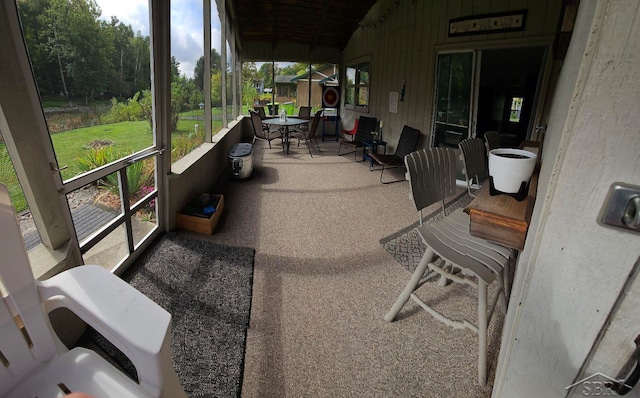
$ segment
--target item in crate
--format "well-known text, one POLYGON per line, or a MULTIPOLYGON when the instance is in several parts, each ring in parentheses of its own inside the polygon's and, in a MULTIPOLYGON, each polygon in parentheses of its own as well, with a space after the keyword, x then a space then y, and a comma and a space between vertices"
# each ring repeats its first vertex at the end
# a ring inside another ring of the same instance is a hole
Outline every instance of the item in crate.
POLYGON ((219 202, 219 197, 212 195, 204 193, 195 198, 195 200, 187 205, 185 209, 184 214, 199 217, 206 218, 210 218, 213 213, 215 213, 217 207, 219 202))
POLYGON ((213 194, 202 194, 194 197, 192 201, 186 207, 183 212, 176 214, 176 227, 196 232, 208 234, 213 234, 214 231, 224 209, 224 199, 223 195, 213 194))

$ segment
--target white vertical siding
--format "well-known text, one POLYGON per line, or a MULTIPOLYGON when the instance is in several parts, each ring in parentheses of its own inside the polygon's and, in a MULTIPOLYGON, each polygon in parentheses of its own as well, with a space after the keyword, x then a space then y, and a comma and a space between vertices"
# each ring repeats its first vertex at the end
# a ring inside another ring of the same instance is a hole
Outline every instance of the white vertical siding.
MULTIPOLYGON (((430 141, 431 118, 433 109, 436 46, 467 43, 471 46, 493 41, 520 39, 534 40, 555 34, 561 4, 561 0, 450 0, 446 2, 441 0, 400 0, 397 9, 391 0, 379 0, 365 17, 364 22, 376 22, 391 10, 388 16, 377 28, 356 30, 342 54, 343 71, 349 61, 371 54, 371 92, 369 114, 385 121, 384 137, 389 143, 390 150, 394 149, 402 127, 406 124, 421 130, 425 136, 420 145, 427 146, 430 141), (449 19, 469 16, 525 9, 528 14, 524 31, 519 32, 484 34, 448 38, 449 19), (399 103, 397 114, 388 113, 389 92, 399 92, 406 78, 406 89, 404 101, 399 103)), ((341 113, 344 125, 349 126, 363 113, 342 108, 341 113)))

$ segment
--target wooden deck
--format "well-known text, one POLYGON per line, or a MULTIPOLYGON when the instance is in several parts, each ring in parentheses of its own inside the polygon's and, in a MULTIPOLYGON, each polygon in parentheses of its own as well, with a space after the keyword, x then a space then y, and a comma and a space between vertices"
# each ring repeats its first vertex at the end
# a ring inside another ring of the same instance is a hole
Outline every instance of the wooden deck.
MULTIPOLYGON (((93 205, 86 204, 76 208, 71 211, 73 221, 79 242, 108 222, 116 217, 119 214, 113 210, 93 205)), ((37 231, 33 231, 24 235, 25 244, 28 250, 30 250, 42 242, 37 231)))

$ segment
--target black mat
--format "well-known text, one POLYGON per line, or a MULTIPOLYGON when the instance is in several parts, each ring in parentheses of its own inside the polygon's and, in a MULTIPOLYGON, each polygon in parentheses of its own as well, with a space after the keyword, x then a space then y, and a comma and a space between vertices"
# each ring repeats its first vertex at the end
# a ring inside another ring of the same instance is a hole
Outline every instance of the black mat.
MULTIPOLYGON (((416 222, 406 227, 391 235, 381 239, 380 243, 385 250, 399 263, 413 273, 425 251, 426 247, 416 229, 419 224, 418 220, 418 213, 416 210, 416 222)), ((449 214, 459 208, 465 207, 474 199, 465 192, 457 196, 445 205, 446 214, 449 214)), ((428 215, 424 215, 423 222, 427 224, 438 220, 442 218, 442 213, 439 206, 438 210, 428 215)))
MULTIPOLYGON (((250 314, 255 250, 249 248, 224 246, 192 238, 179 232, 165 234, 150 246, 146 251, 121 277, 172 314, 172 355, 175 369, 185 390, 190 397, 239 397, 242 383, 246 337, 250 314)), ((130 371, 131 364, 121 363, 124 368, 130 371)))

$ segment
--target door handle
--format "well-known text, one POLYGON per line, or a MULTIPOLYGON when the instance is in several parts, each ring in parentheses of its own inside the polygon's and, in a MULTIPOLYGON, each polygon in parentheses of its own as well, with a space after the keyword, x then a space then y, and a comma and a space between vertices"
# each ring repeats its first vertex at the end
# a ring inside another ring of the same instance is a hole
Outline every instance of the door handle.
POLYGON ((640 335, 638 335, 634 341, 636 345, 632 358, 635 357, 635 359, 629 362, 635 362, 634 368, 630 374, 625 378, 617 381, 609 381, 604 383, 605 387, 606 387, 614 391, 619 395, 624 395, 631 391, 640 379, 640 335))
POLYGON ((629 201, 625 209, 624 214, 622 218, 623 223, 629 227, 635 229, 640 229, 640 195, 634 195, 629 201))

